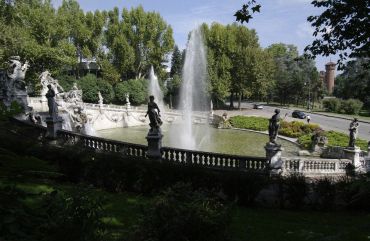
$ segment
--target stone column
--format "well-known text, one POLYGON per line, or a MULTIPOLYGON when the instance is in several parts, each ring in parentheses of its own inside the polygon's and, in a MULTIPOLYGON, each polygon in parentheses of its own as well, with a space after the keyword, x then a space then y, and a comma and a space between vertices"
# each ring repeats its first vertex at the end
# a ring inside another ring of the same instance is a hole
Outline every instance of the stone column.
POLYGON ((62 117, 56 116, 55 118, 49 117, 47 117, 45 121, 47 125, 47 130, 46 137, 53 140, 57 139, 57 131, 61 130, 62 129, 62 125, 63 121, 62 117))
POLYGON ((270 172, 270 174, 274 175, 278 175, 282 173, 282 169, 283 161, 281 157, 283 149, 281 146, 273 143, 267 142, 265 148, 266 152, 267 164, 267 168, 270 172))
POLYGON ((161 161, 161 156, 162 140, 163 136, 159 127, 158 129, 154 129, 149 131, 146 138, 148 143, 148 147, 147 154, 148 158, 159 161, 161 161))
POLYGON ((364 168, 365 168, 361 160, 360 156, 361 150, 360 148, 355 146, 356 147, 347 147, 343 150, 346 159, 350 159, 352 161, 352 165, 355 167, 355 171, 358 172, 364 172, 364 168))

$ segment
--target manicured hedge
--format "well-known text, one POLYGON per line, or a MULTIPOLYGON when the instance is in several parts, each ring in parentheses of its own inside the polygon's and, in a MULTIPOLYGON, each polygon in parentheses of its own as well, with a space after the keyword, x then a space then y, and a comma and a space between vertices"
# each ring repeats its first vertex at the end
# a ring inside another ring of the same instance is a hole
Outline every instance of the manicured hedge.
POLYGON ((259 131, 267 131, 268 129, 269 119, 262 117, 248 116, 250 117, 242 116, 235 116, 230 118, 230 122, 233 127, 236 128, 249 129, 259 131))

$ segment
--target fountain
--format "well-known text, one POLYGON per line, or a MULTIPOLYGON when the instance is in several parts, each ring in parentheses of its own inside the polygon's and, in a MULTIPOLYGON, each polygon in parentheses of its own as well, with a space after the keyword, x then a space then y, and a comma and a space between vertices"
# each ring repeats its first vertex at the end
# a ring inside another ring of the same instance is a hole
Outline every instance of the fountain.
POLYGON ((149 95, 153 95, 157 104, 160 109, 160 110, 164 112, 163 94, 159 84, 157 76, 155 74, 153 66, 151 66, 149 76, 149 95))
MULTIPOLYGON (((195 110, 209 113, 209 102, 207 94, 206 85, 207 70, 206 55, 201 29, 197 28, 191 32, 190 38, 187 45, 185 61, 183 66, 182 83, 180 91, 180 108, 183 114, 183 123, 176 127, 176 130, 170 130, 170 138, 172 143, 174 143, 181 148, 191 149, 195 149, 196 145, 196 135, 193 122, 195 110)), ((202 135, 207 138, 211 138, 203 131, 202 135)), ((206 124, 203 128, 207 129, 209 128, 206 124)))

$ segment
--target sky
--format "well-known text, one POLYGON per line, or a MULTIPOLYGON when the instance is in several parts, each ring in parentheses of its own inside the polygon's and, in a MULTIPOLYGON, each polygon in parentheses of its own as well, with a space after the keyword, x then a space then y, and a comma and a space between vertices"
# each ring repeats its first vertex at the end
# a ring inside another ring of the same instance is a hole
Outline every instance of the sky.
MULTIPOLYGON (((135 7, 142 5, 145 11, 154 11, 160 13, 166 22, 172 26, 174 34, 175 43, 182 49, 186 47, 188 33, 193 29, 204 22, 208 23, 217 22, 224 24, 232 24, 235 20, 234 13, 248 0, 144 0, 78 0, 80 7, 86 11, 105 10, 109 10, 116 6, 120 9, 135 7)), ((313 39, 312 35, 313 29, 306 20, 309 15, 319 15, 321 10, 313 7, 310 3, 313 0, 256 0, 262 5, 260 13, 256 13, 250 23, 243 25, 247 27, 255 29, 258 35, 260 44, 264 48, 274 43, 278 43, 293 44, 297 46, 301 55, 305 46, 311 43, 313 39)), ((332 61, 336 62, 337 56, 330 57, 316 57, 316 66, 319 71, 325 69, 325 63, 332 61)), ((54 7, 58 7, 61 4, 62 0, 53 0, 54 7)))

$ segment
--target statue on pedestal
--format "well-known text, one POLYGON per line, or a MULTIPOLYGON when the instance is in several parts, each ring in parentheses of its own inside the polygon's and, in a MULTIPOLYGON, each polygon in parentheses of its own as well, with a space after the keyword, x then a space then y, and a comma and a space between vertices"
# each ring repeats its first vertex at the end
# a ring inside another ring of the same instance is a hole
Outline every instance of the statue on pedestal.
POLYGON ((150 124, 149 124, 151 128, 150 131, 159 130, 159 129, 162 124, 162 122, 160 118, 160 110, 158 106, 154 101, 154 96, 151 95, 149 98, 148 108, 147 112, 145 116, 149 115, 150 124))
POLYGON ((276 145, 277 144, 276 142, 278 134, 278 132, 280 125, 280 111, 279 109, 275 109, 275 114, 269 120, 269 125, 268 129, 269 137, 269 142, 276 145))
POLYGON ((57 119, 57 114, 58 110, 56 101, 55 100, 56 93, 55 92, 53 88, 50 84, 47 85, 48 91, 45 96, 46 96, 49 110, 49 116, 53 119, 57 119))
POLYGON ((348 147, 355 148, 356 138, 357 140, 358 129, 359 125, 358 120, 357 118, 353 118, 355 119, 350 123, 349 132, 350 130, 349 138, 349 142, 348 147))

